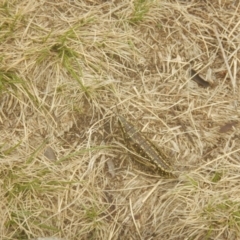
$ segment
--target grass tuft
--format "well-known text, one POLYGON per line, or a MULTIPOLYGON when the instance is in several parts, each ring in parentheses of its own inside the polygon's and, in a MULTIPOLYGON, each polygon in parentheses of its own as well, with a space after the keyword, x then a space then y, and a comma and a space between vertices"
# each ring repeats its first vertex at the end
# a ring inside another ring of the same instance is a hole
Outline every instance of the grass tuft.
POLYGON ((134 9, 132 15, 132 17, 130 19, 130 23, 137 24, 143 21, 149 11, 150 6, 153 1, 151 0, 135 0, 134 3, 134 9))

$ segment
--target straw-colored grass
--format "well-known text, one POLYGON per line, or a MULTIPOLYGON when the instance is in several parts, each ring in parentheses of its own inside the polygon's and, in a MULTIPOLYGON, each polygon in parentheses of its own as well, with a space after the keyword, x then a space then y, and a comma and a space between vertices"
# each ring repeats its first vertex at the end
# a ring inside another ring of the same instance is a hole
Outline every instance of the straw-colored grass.
POLYGON ((193 1, 144 0, 126 1, 56 0, 47 1, 17 0, 1 0, 0 7, 0 165, 1 169, 0 188, 0 233, 1 239, 32 239, 51 236, 66 239, 167 239, 190 239, 240 239, 240 133, 239 128, 240 2, 231 0, 193 1), (132 159, 127 152, 123 137, 118 126, 116 114, 122 115, 167 154, 177 177, 176 179, 165 179, 132 159), (191 67, 210 83, 210 87, 204 89, 190 78, 189 73, 191 67))

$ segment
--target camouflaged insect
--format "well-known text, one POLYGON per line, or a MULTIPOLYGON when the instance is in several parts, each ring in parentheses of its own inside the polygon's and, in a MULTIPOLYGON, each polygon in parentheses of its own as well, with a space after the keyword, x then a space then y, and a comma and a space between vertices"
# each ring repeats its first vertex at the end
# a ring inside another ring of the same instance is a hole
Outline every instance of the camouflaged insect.
POLYGON ((125 120, 122 116, 118 116, 118 120, 122 130, 125 137, 125 139, 129 146, 128 147, 131 153, 136 157, 138 161, 148 166, 158 170, 161 175, 167 177, 174 177, 171 167, 167 160, 167 156, 162 152, 149 140, 140 133, 132 124, 125 120))

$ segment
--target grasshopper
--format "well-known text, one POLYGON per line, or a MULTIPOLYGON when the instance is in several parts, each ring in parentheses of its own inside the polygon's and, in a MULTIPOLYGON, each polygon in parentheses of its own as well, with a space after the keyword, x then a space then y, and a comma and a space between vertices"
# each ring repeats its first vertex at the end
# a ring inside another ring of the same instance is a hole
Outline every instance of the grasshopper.
POLYGON ((132 150, 129 151, 135 156, 137 160, 143 164, 156 169, 159 171, 160 175, 170 177, 174 177, 173 173, 172 172, 171 166, 167 160, 167 156, 161 151, 148 139, 144 136, 135 128, 133 124, 129 123, 124 117, 118 115, 118 121, 119 123, 125 139, 128 144, 132 150))

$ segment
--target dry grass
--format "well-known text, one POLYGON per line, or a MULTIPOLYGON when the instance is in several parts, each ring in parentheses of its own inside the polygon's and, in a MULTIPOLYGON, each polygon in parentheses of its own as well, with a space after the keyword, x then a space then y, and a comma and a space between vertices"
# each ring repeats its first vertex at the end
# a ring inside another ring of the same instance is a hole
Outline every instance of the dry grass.
POLYGON ((69 239, 240 239, 240 145, 239 116, 240 2, 227 0, 199 1, 136 0, 132 1, 89 1, 68 0, 34 1, 2 0, 0 6, 0 139, 1 180, 0 233, 2 239, 28 239, 46 236, 52 236, 69 239), (131 159, 124 149, 115 115, 116 111, 138 127, 168 154, 178 176, 176 180, 164 179, 149 171, 131 159), (202 88, 189 78, 190 63, 195 70, 212 85, 208 88, 202 88))

